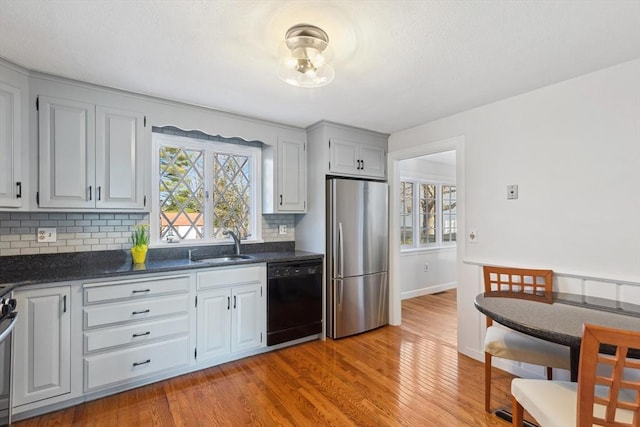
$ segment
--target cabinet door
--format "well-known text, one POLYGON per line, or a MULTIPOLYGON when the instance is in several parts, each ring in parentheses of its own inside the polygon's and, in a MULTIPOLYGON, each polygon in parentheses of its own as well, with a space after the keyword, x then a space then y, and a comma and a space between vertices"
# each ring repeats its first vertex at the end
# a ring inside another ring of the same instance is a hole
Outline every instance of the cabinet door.
POLYGON ((361 145, 360 150, 360 157, 362 161, 362 167, 361 174, 373 177, 378 177, 385 178, 385 152, 383 148, 365 145, 361 145))
POLYGON ((95 105, 41 96, 39 96, 39 207, 70 208, 90 208, 95 206, 95 105))
POLYGON ((354 175, 360 173, 358 169, 359 151, 358 144, 348 141, 332 138, 330 141, 330 165, 329 169, 331 173, 341 173, 354 175))
POLYGON ((57 287, 16 293, 18 320, 15 328, 14 343, 15 347, 14 370, 14 406, 20 405, 65 394, 70 392, 70 370, 71 366, 70 351, 70 286, 57 287))
POLYGON ((222 289, 203 292, 198 294, 197 318, 197 360, 201 361, 227 355, 231 350, 230 338, 231 328, 231 292, 229 288, 222 289))
POLYGON ((21 175, 22 143, 21 126, 21 93, 20 89, 0 82, 0 207, 11 207, 13 208, 22 206, 21 175))
POLYGON ((279 197, 277 210, 280 212, 304 212, 306 208, 306 156, 305 143, 296 141, 279 140, 278 145, 278 185, 279 197))
POLYGON ((263 331, 265 323, 264 304, 261 284, 256 284, 237 287, 233 289, 232 294, 233 301, 231 339, 231 351, 236 352, 261 347, 263 342, 263 331))
POLYGON ((144 188, 145 140, 144 118, 143 114, 106 107, 96 106, 96 208, 107 208, 144 209, 144 188))

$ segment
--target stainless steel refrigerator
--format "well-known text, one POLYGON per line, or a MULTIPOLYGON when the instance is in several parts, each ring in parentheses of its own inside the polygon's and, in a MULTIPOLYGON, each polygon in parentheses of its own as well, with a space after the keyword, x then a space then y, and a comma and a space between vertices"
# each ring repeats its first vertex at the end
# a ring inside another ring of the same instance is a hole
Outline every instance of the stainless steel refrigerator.
POLYGON ((389 286, 388 281, 388 185, 384 182, 332 178, 327 181, 327 289, 327 336, 334 338, 340 338, 373 329, 388 323, 389 286))

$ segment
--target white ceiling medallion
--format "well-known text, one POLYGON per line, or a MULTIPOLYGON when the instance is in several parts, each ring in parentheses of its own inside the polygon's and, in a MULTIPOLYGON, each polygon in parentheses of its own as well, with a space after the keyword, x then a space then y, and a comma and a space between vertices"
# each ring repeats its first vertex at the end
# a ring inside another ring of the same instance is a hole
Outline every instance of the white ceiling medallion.
POLYGON ((285 40, 281 45, 278 52, 278 76, 284 81, 292 85, 300 87, 320 87, 331 83, 335 77, 335 73, 331 64, 333 60, 333 49, 328 45, 329 39, 327 33, 320 28, 309 24, 299 24, 290 28, 286 33, 285 40))

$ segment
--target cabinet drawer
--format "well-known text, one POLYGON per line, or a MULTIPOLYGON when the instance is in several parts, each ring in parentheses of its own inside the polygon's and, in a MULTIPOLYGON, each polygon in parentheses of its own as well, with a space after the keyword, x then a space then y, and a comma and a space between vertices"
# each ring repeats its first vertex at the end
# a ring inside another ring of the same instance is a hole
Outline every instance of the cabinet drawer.
POLYGON ((190 283, 189 276, 179 276, 181 277, 153 278, 133 281, 89 284, 84 284, 84 304, 89 304, 136 297, 144 297, 155 296, 173 293, 188 292, 190 283))
POLYGON ((170 369, 188 365, 191 352, 189 348, 189 336, 178 338, 148 345, 108 353, 94 356, 88 356, 84 358, 84 369, 85 391, 123 382, 158 373, 170 369))
POLYGON ((83 309, 83 323, 84 329, 123 322, 132 321, 139 321, 151 319, 164 316, 187 313, 189 308, 189 296, 187 294, 153 299, 146 299, 130 302, 88 307, 83 309))
POLYGON ((266 276, 265 270, 263 266, 252 266, 254 267, 231 268, 221 268, 206 272, 197 273, 197 284, 198 290, 203 290, 217 287, 261 282, 266 276))
POLYGON ((151 322, 136 323, 129 325, 88 332, 84 332, 84 354, 109 348, 133 344, 138 344, 163 338, 178 335, 186 335, 189 331, 189 320, 187 315, 177 317, 158 320, 151 322))

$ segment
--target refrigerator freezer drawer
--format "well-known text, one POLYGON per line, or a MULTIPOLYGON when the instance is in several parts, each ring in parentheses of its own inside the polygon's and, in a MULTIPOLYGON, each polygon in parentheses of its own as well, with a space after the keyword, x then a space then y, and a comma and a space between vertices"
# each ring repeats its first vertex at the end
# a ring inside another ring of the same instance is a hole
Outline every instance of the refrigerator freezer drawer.
POLYGON ((331 283, 331 290, 332 302, 329 306, 330 313, 328 317, 330 321, 327 332, 331 338, 340 338, 370 330, 388 324, 388 279, 387 272, 340 279, 333 279, 331 283))

